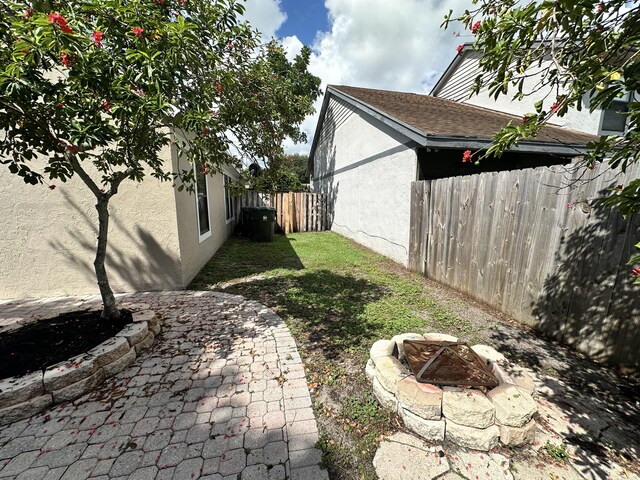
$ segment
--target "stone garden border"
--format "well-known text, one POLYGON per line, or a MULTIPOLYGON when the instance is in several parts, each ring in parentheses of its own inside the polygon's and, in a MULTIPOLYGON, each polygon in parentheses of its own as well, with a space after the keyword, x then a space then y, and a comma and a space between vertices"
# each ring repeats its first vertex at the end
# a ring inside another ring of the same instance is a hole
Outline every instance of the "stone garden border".
POLYGON ((0 425, 8 424, 31 416, 54 404, 75 399, 91 391, 106 379, 118 373, 133 363, 139 354, 150 347, 161 330, 160 320, 147 304, 130 304, 126 307, 134 311, 132 323, 128 324, 118 333, 85 353, 48 367, 44 372, 33 372, 23 376, 0 379, 0 425))
POLYGON ((437 333, 419 334, 410 333, 396 336, 389 340, 378 340, 372 347, 365 371, 372 383, 374 394, 383 407, 401 415, 406 427, 425 439, 437 441, 447 440, 464 447, 485 451, 493 450, 500 443, 509 446, 520 446, 533 443, 537 425, 533 417, 537 411, 534 382, 524 369, 512 364, 501 354, 491 347, 484 345, 475 345, 471 347, 489 366, 500 383, 498 387, 484 393, 479 389, 466 389, 455 387, 443 387, 417 382, 412 374, 401 362, 404 357, 403 340, 408 339, 424 339, 432 341, 459 341, 456 337, 437 333))

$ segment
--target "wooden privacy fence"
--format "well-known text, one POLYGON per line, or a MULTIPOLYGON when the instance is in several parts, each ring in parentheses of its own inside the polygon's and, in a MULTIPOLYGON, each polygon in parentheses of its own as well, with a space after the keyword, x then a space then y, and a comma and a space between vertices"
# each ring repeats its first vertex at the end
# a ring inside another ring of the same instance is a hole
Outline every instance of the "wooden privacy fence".
POLYGON ((248 191, 237 198, 236 216, 238 221, 243 206, 270 206, 276 209, 276 229, 286 234, 296 232, 323 231, 329 229, 328 222, 327 195, 323 193, 301 192, 277 192, 273 194, 265 194, 254 191, 248 191))
POLYGON ((632 285, 631 267, 627 264, 636 242, 640 241, 640 219, 635 217, 625 220, 616 212, 601 206, 598 200, 606 194, 606 189, 640 176, 640 165, 635 164, 621 178, 603 167, 586 174, 584 169, 558 166, 554 167, 497 172, 416 182, 412 186, 409 268, 466 293, 597 359, 638 369, 640 365, 640 288, 632 285))

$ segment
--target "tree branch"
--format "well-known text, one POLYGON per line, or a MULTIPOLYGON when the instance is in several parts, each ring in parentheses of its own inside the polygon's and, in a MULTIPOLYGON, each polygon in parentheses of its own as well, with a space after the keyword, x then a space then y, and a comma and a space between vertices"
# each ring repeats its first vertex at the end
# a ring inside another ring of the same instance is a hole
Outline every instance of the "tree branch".
POLYGON ((75 154, 67 153, 64 157, 68 158, 73 169, 79 176, 87 186, 94 194, 98 199, 104 198, 106 194, 102 192, 98 186, 89 175, 82 167, 75 154))

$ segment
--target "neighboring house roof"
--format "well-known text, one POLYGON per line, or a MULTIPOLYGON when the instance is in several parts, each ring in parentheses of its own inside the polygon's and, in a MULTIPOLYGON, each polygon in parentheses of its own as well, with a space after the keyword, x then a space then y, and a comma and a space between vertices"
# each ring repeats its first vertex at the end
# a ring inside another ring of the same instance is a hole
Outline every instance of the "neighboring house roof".
MULTIPOLYGON (((415 141, 421 146, 441 148, 465 148, 473 149, 486 148, 491 144, 493 135, 510 122, 522 124, 522 118, 489 109, 452 101, 427 95, 343 86, 329 85, 327 89, 323 106, 310 154, 310 160, 315 152, 317 139, 321 131, 329 98, 333 95, 345 101, 354 107, 369 114, 415 141)), ((545 125, 537 137, 522 140, 511 150, 574 156, 583 154, 587 143, 598 139, 598 137, 569 129, 545 125)))

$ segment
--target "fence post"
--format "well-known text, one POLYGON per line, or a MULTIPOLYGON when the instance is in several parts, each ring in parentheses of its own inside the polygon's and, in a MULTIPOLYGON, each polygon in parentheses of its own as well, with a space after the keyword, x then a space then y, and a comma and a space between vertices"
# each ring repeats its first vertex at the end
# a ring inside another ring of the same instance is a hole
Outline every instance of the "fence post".
POLYGON ((422 219, 422 211, 424 207, 423 203, 424 193, 424 181, 414 181, 411 185, 410 214, 410 230, 408 264, 408 269, 414 271, 420 271, 420 266, 423 260, 421 247, 423 230, 422 219))

